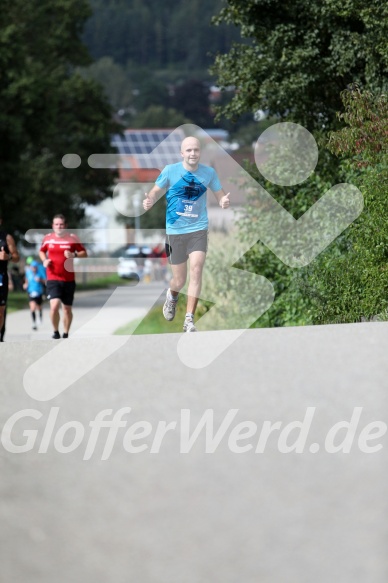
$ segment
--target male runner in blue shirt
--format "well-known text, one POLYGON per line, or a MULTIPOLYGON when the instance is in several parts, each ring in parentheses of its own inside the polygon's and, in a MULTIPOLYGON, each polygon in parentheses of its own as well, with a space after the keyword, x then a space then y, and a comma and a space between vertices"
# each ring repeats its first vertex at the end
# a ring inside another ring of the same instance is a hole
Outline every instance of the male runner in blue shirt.
POLYGON ((42 271, 41 266, 43 265, 34 260, 30 263, 30 267, 25 272, 25 279, 23 287, 28 293, 30 312, 32 320, 32 329, 37 331, 37 312, 39 312, 40 320, 42 324, 43 315, 42 308, 45 279, 42 276, 42 271))
POLYGON ((201 153, 199 139, 192 137, 187 137, 182 141, 181 148, 182 161, 166 166, 157 179, 153 188, 145 196, 143 206, 145 210, 149 210, 166 188, 167 209, 166 214, 166 248, 172 271, 172 277, 163 308, 164 317, 170 321, 174 319, 179 292, 186 283, 187 273, 187 260, 190 258, 188 294, 185 320, 183 326, 184 332, 195 332, 194 316, 201 289, 203 269, 207 250, 208 224, 206 197, 207 188, 212 190, 221 208, 226 209, 230 204, 229 197, 230 193, 224 194, 218 176, 213 168, 199 163, 201 153))

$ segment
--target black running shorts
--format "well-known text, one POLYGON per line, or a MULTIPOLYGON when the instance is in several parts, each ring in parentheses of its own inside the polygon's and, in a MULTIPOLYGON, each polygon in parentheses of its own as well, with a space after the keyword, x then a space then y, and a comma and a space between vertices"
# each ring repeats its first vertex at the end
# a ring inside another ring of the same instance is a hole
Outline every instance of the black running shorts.
POLYGON ((39 306, 41 306, 43 300, 42 295, 34 296, 29 295, 29 300, 30 302, 34 302, 39 306))
POLYGON ((69 306, 73 304, 75 289, 76 286, 75 281, 65 282, 67 281, 51 280, 47 281, 46 289, 47 291, 46 296, 48 300, 55 299, 60 299, 63 304, 69 306))
POLYGON ((208 230, 201 230, 196 232, 172 235, 166 234, 166 252, 170 263, 174 265, 185 263, 192 252, 199 251, 207 252, 208 242, 208 230))

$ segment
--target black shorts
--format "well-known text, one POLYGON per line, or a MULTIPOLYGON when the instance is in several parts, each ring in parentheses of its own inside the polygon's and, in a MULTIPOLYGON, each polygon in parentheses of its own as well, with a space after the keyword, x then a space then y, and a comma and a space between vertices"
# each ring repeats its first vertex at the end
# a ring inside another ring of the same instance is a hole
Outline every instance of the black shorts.
POLYGON ((73 304, 75 290, 76 286, 75 281, 65 282, 67 281, 52 280, 48 280, 46 287, 47 292, 46 296, 48 300, 56 299, 60 299, 63 304, 69 306, 73 304))
POLYGON ((7 273, 0 273, 0 306, 5 306, 7 302, 8 294, 8 288, 9 284, 8 275, 7 273))
POLYGON ((42 305, 42 301, 43 301, 42 295, 34 296, 29 295, 29 302, 35 302, 38 306, 42 305))
POLYGON ((208 242, 208 230, 201 230, 196 232, 173 235, 166 235, 166 252, 170 263, 174 265, 180 264, 186 262, 190 254, 195 251, 200 251, 207 252, 208 242))

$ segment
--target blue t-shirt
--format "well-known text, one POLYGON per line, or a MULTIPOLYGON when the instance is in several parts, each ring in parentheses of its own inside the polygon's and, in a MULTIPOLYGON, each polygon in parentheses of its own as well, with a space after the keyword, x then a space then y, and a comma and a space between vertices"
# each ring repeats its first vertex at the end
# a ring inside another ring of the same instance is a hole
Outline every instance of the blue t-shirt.
POLYGON ((181 161, 175 164, 167 165, 156 180, 156 185, 162 188, 167 188, 166 197, 167 202, 166 223, 166 234, 181 234, 199 231, 208 228, 207 203, 207 188, 209 188, 214 192, 220 191, 222 187, 214 168, 205 165, 199 164, 197 170, 192 172, 185 169, 181 161))
POLYGON ((35 272, 30 268, 25 271, 25 276, 27 280, 27 291, 30 297, 37 297, 43 295, 43 286, 41 281, 36 281, 36 278, 42 277, 38 270, 35 272))

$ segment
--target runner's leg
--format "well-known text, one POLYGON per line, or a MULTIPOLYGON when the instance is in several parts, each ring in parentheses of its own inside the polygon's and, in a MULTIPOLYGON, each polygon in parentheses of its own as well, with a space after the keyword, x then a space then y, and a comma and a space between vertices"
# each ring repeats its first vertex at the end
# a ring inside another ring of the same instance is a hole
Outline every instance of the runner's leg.
POLYGON ((63 303, 63 321, 64 333, 68 335, 69 331, 72 321, 73 317, 72 306, 64 305, 63 303))
POLYGON ((0 306, 0 330, 2 330, 5 320, 5 310, 6 306, 0 306))
POLYGON ((31 300, 30 300, 29 304, 31 317, 32 318, 33 328, 34 329, 36 329, 36 313, 37 305, 35 301, 31 300))
POLYGON ((163 314, 166 320, 171 321, 174 319, 177 307, 178 297, 179 292, 185 284, 187 275, 187 263, 186 263, 175 264, 177 265, 171 264, 172 272, 172 276, 169 289, 167 291, 166 298, 165 302, 163 306, 163 314))
POLYGON ((187 274, 187 262, 174 265, 172 263, 171 267, 172 273, 172 277, 170 281, 170 289, 171 293, 175 298, 179 292, 184 286, 186 282, 187 274))
POLYGON ((61 300, 58 298, 52 298, 54 299, 50 299, 50 318, 53 326, 54 332, 58 331, 60 319, 59 308, 60 310, 61 300))
POLYGON ((188 295, 186 312, 194 315, 197 305, 201 290, 202 282, 202 273, 206 257, 206 253, 202 251, 193 251, 189 256, 190 269, 189 274, 189 278, 188 295))

